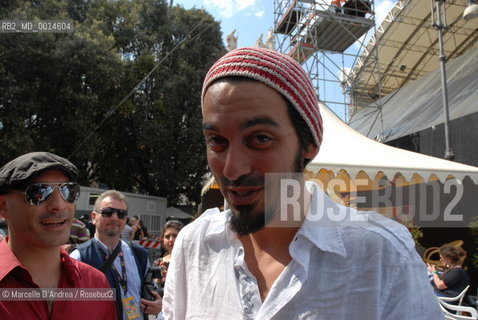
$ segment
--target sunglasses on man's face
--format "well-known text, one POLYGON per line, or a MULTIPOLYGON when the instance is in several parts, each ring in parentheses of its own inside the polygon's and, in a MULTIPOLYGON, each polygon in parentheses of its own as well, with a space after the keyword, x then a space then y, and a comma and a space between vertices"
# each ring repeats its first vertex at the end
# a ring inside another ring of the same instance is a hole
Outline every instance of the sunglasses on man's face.
POLYGON ((38 206, 49 199, 57 187, 63 200, 69 203, 74 203, 78 199, 80 192, 80 187, 77 183, 71 182, 67 183, 35 183, 31 184, 26 188, 24 192, 25 196, 25 200, 29 205, 34 206, 38 206))
POLYGON ((127 215, 127 210, 120 209, 108 207, 106 207, 95 211, 99 213, 104 217, 111 217, 115 212, 119 219, 125 219, 127 215))

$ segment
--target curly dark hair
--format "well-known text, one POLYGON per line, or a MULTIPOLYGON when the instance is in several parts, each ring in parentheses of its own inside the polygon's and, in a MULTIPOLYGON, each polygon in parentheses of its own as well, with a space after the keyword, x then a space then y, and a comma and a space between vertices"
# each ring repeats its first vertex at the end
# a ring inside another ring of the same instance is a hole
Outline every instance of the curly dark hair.
POLYGON ((445 258, 450 260, 454 265, 458 264, 462 257, 463 258, 466 254, 466 253, 461 247, 457 247, 450 245, 445 245, 441 247, 440 246, 439 252, 441 256, 445 258))
POLYGON ((167 221, 162 230, 161 236, 164 236, 166 230, 171 228, 174 229, 179 232, 183 227, 184 225, 183 223, 177 220, 170 220, 168 221, 167 221))

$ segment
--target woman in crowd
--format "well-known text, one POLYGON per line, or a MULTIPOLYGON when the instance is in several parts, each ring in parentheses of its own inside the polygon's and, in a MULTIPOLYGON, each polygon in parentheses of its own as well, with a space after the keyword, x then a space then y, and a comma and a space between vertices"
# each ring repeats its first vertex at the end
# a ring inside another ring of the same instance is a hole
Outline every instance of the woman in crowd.
POLYGON ((171 257, 172 250, 174 246, 174 243, 179 232, 184 225, 180 221, 174 220, 169 220, 165 225, 162 231, 162 235, 161 235, 163 247, 164 247, 165 251, 162 257, 154 261, 154 265, 161 267, 161 275, 162 277, 161 282, 161 286, 165 286, 164 285, 166 277, 167 271, 171 257))
POLYGON ((139 218, 136 216, 134 216, 129 219, 129 223, 132 229, 131 235, 130 236, 130 240, 142 240, 144 237, 143 232, 139 223, 139 218))
POLYGON ((428 264, 428 270, 433 276, 431 283, 435 290, 436 296, 454 297, 460 294, 469 284, 469 278, 467 273, 460 264, 461 259, 465 256, 465 252, 462 248, 449 245, 445 245, 439 249, 440 259, 446 268, 444 272, 440 274, 439 273, 435 265, 428 264))

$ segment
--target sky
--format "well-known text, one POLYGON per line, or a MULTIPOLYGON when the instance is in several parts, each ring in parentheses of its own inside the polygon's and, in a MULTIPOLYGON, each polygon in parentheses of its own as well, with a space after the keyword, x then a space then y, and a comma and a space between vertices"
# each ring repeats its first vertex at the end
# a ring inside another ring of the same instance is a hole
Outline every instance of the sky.
MULTIPOLYGON (((186 9, 195 7, 204 9, 212 15, 221 25, 221 29, 223 36, 224 45, 226 46, 226 36, 235 29, 237 38, 237 47, 254 46, 258 38, 262 35, 263 42, 265 42, 267 33, 274 25, 274 0, 173 0, 173 5, 180 5, 186 9)), ((377 27, 381 23, 397 0, 375 0, 375 14, 377 22, 377 27)), ((328 105, 337 115, 343 119, 345 118, 345 106, 328 105)), ((336 90, 341 96, 341 90, 336 83, 334 88, 329 85, 323 86, 323 90, 329 90, 331 96, 337 95, 336 90)), ((324 96, 326 92, 319 93, 319 97, 324 96)), ((364 39, 366 44, 369 39, 364 39)))
POLYGON ((273 27, 274 21, 274 0, 174 0, 173 5, 180 5, 187 9, 195 7, 204 9, 214 16, 215 20, 220 22, 223 35, 224 44, 226 45, 225 37, 235 29, 238 37, 238 47, 250 46, 254 46, 257 39, 262 33, 264 38, 269 29, 273 27))

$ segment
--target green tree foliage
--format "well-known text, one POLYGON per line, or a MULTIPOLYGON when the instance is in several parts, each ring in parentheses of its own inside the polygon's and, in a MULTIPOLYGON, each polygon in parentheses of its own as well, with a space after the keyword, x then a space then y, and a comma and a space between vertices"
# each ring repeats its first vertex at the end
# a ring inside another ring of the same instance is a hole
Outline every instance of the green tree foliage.
POLYGON ((178 6, 170 8, 165 0, 100 0, 96 1, 72 0, 15 1, 8 0, 0 7, 0 19, 68 19, 74 21, 74 33, 0 33, 0 156, 0 165, 22 153, 39 150, 51 151, 70 158, 81 169, 81 183, 87 185, 94 183, 110 188, 167 197, 171 206, 181 201, 198 202, 204 175, 207 171, 205 149, 201 132, 200 93, 202 81, 210 65, 224 53, 219 25, 206 11, 194 9, 188 10, 178 6), (145 81, 140 82, 157 65, 155 70, 145 81), (138 87, 128 96, 138 83, 138 87))

